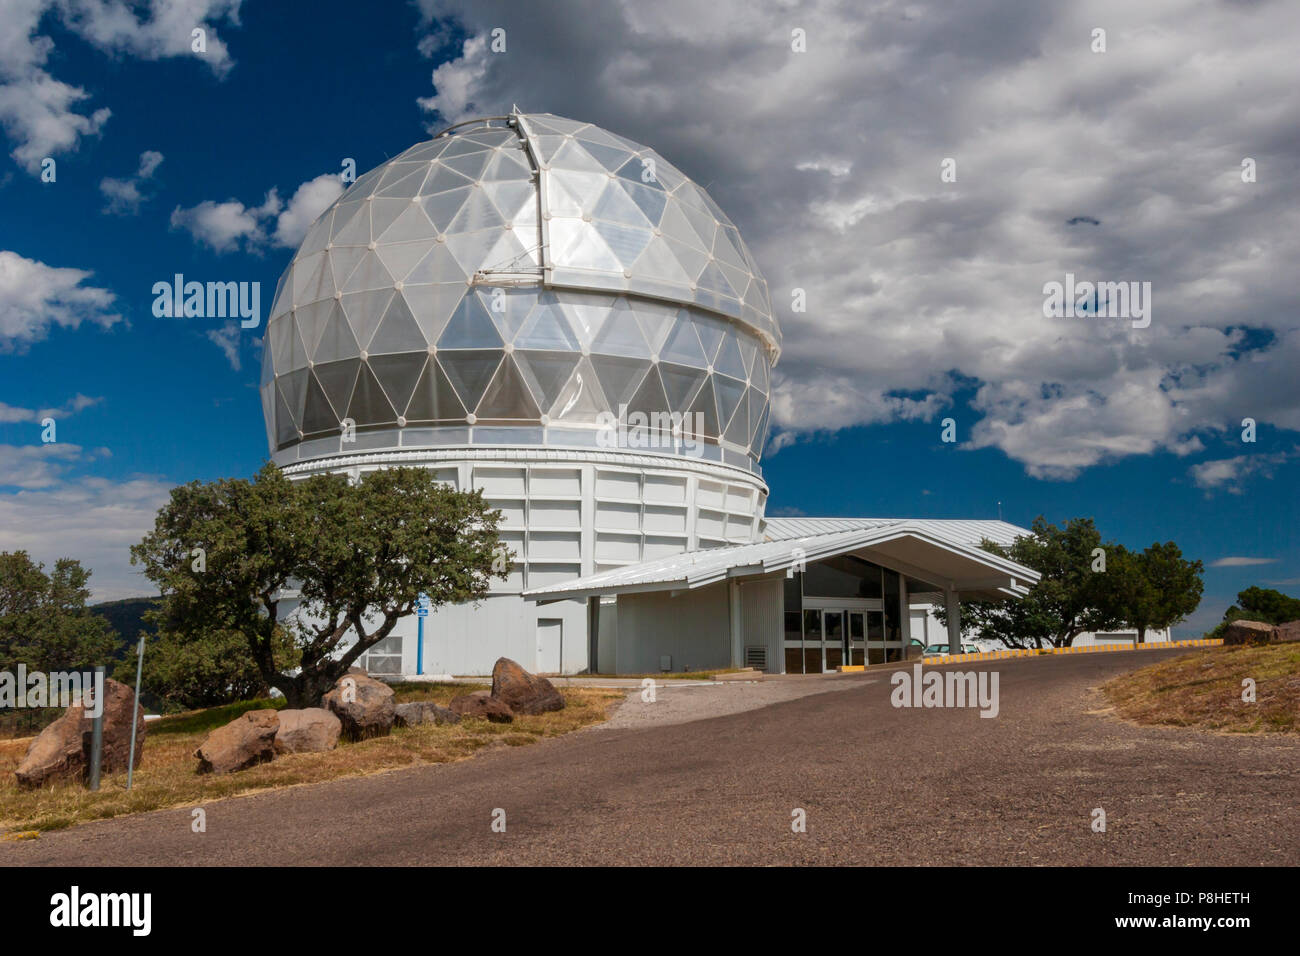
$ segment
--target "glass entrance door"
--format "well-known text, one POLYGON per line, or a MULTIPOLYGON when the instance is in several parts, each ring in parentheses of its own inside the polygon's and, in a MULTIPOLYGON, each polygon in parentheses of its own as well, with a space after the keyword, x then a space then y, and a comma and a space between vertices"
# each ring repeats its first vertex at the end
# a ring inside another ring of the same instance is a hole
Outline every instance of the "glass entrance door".
POLYGON ((858 666, 865 664, 865 630, 864 615, 868 612, 858 611, 848 611, 849 625, 845 641, 846 663, 858 666))
POLYGON ((824 672, 831 672, 845 662, 845 643, 847 639, 844 619, 845 612, 837 609, 823 611, 823 624, 824 628, 823 641, 824 662, 823 667, 824 672))

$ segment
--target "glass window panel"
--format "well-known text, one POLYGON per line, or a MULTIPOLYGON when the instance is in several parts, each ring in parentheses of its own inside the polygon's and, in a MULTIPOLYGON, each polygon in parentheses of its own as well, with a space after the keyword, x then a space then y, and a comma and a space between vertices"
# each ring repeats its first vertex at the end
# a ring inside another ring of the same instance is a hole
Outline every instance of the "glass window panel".
POLYGON ((651 229, 651 223, 643 212, 622 188, 607 188, 602 193, 590 213, 594 219, 621 224, 647 230, 651 229))
POLYGON ((515 346, 530 349, 547 349, 577 351, 580 347, 576 338, 558 305, 539 304, 533 308, 514 341, 515 346))
POLYGON ((581 356, 572 353, 540 351, 517 351, 514 356, 521 372, 541 410, 549 410, 555 403, 565 385, 572 376, 581 356))
POLYGON ((662 238, 652 238, 634 264, 631 270, 636 278, 644 278, 672 285, 688 286, 693 280, 693 276, 688 274, 680 259, 676 256, 668 242, 662 238))
POLYGON ((445 243, 435 243, 424 258, 407 275, 404 281, 407 284, 444 283, 457 282, 464 284, 467 276, 465 271, 456 261, 445 243))
POLYGON ((676 323, 677 309, 671 306, 637 300, 634 306, 630 306, 652 352, 660 351, 664 342, 676 323))
POLYGON ((621 272, 623 267, 608 246, 591 225, 575 219, 551 219, 549 231, 554 264, 573 268, 611 272, 621 272))
POLYGON ((609 410, 596 384, 597 377, 588 359, 582 358, 568 383, 564 386, 549 413, 553 423, 568 422, 593 422, 601 412, 609 410))
POLYGON ((368 347, 370 353, 379 354, 414 351, 425 352, 427 343, 406 302, 401 295, 395 295, 389 305, 368 347))
POLYGON ((388 288, 393 285, 394 280, 385 268, 379 257, 372 250, 367 252, 342 288, 345 293, 367 291, 388 288))
POLYGON ((298 436, 296 425, 282 395, 277 387, 275 391, 275 402, 276 412, 274 420, 277 444, 281 446, 297 440, 298 436))
POLYGON ((336 289, 340 289, 344 286, 352 272, 369 251, 364 247, 336 247, 326 252, 331 268, 336 289))
POLYGON ((502 226, 505 221, 482 188, 474 188, 448 227, 448 232, 467 233, 502 226))
POLYGON ((453 313, 467 293, 467 288, 463 283, 434 285, 405 285, 399 294, 405 299, 410 310, 426 341, 430 344, 436 344, 453 313))
POLYGON ((743 395, 745 388, 744 384, 720 375, 713 375, 712 380, 717 399, 718 405, 719 422, 729 423, 734 415, 743 395))
POLYGON ((332 241, 335 245, 367 245, 371 238, 369 202, 361 202, 357 211, 341 224, 337 214, 334 221, 335 229, 332 241))
POLYGON ((363 361, 361 366, 348 408, 348 416, 359 426, 394 422, 396 418, 396 414, 373 373, 363 361))
POLYGON ((540 413, 511 356, 505 356, 476 410, 477 417, 483 422, 498 420, 535 420, 540 413))
POLYGON ((736 298, 737 294, 727 281, 725 277, 715 263, 711 262, 705 266, 697 281, 698 288, 727 297, 736 298))
POLYGON ((591 173, 604 176, 608 171, 582 143, 569 138, 555 153, 551 162, 553 169, 591 173))
POLYGON ((660 359, 674 363, 705 368, 709 363, 695 328, 695 322, 690 314, 683 310, 679 312, 676 324, 660 352, 660 359))
POLYGON ((746 372, 737 341, 734 329, 729 329, 720 349, 713 363, 716 371, 734 378, 742 380, 747 378, 746 372))
POLYGON ((622 190, 652 226, 659 226, 668 202, 667 196, 661 189, 620 178, 619 184, 622 190))
POLYGON ((408 422, 416 422, 464 420, 466 412, 445 373, 435 360, 430 359, 426 364, 405 412, 408 422))
POLYGON ((706 356, 711 362, 718 352, 720 345, 728 330, 728 325, 723 321, 714 317, 683 311, 693 317, 696 329, 704 348, 706 356))
POLYGON ((717 438, 720 431, 712 380, 711 376, 701 388, 692 404, 690 411, 690 427, 692 434, 698 437, 706 437, 717 438), (703 422, 703 433, 697 431, 699 422, 703 422))
MULTIPOLYGON (((429 249, 428 241, 404 242, 391 242, 386 240, 379 243, 376 252, 388 273, 396 280, 405 280, 406 276, 427 256, 429 249)), ((407 204, 408 211, 415 210, 418 215, 423 216, 418 207, 407 204)))
POLYGON ((437 344, 440 349, 469 349, 498 348, 504 344, 487 310, 477 295, 466 294, 461 299, 437 344))
POLYGON ((601 355, 592 355, 591 360, 610 410, 617 410, 619 405, 627 403, 635 394, 650 365, 648 360, 601 355))
POLYGON ((346 294, 341 299, 342 308, 352 332, 361 348, 365 349, 384 314, 394 292, 390 289, 346 294))
POLYGON ((652 235, 649 228, 635 228, 605 221, 596 221, 593 225, 605 243, 620 261, 625 271, 631 271, 630 268, 650 242, 652 235))
POLYGON ((703 370, 684 367, 667 363, 661 363, 659 369, 668 402, 668 409, 672 411, 685 412, 690 408, 689 404, 706 378, 706 374, 703 370))
POLYGON ((427 241, 435 237, 437 232, 421 205, 407 202, 405 208, 383 232, 378 240, 383 243, 420 242, 423 249, 428 250, 427 241))
POLYGON ((443 368, 465 407, 470 410, 478 405, 504 353, 499 350, 476 350, 472 351, 438 351, 437 360, 443 368))
POLYGON ((434 227, 440 232, 446 232, 450 224, 473 191, 472 187, 466 186, 426 196, 422 201, 425 212, 434 227))
POLYGON ((360 365, 360 360, 355 357, 341 361, 317 364, 313 371, 325 392, 332 406, 341 416, 345 415, 350 403, 351 396, 360 365))
POLYGON ((425 351, 411 353, 375 356, 369 359, 368 364, 380 383, 392 406, 402 414, 409 404, 416 386, 429 358, 425 351))
POLYGON ((649 347, 640 331, 640 327, 629 308, 622 304, 608 319, 593 341, 591 347, 592 351, 606 354, 648 358, 650 354, 649 347))
POLYGON ((439 159, 440 165, 453 170, 472 180, 479 180, 487 166, 488 162, 494 155, 494 151, 487 149, 479 149, 462 155, 449 156, 445 152, 439 159))

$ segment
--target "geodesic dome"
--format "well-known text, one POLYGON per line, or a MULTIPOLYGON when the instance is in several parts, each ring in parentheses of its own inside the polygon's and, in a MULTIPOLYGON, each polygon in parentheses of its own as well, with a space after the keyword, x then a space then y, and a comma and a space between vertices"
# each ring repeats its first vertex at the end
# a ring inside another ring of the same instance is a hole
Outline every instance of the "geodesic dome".
POLYGON ((314 224, 278 285, 266 332, 261 393, 272 453, 281 464, 337 454, 344 421, 355 423, 357 448, 417 448, 450 445, 596 446, 601 414, 684 413, 687 439, 698 439, 706 458, 756 470, 768 431, 770 369, 780 354, 780 332, 771 310, 766 283, 737 230, 702 188, 652 150, 589 124, 543 114, 516 114, 457 125, 363 175, 314 224))

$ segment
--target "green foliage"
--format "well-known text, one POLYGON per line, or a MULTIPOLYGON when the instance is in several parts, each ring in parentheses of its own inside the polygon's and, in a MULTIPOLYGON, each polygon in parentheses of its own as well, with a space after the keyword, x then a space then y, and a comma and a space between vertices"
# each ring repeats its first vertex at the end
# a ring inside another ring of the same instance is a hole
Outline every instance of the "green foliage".
MULTIPOLYGON (((195 628, 163 629, 157 637, 147 637, 142 678, 142 697, 157 699, 170 709, 197 709, 265 696, 270 690, 250 652, 248 642, 242 634, 234 631, 205 629, 200 626, 195 628)), ((281 628, 276 635, 275 658, 277 667, 283 670, 292 666, 294 647, 281 628)), ((113 676, 133 687, 136 673, 136 655, 133 647, 130 656, 119 665, 113 676)))
POLYGON ((164 616, 182 629, 203 621, 206 632, 243 634, 263 682, 284 692, 292 707, 311 706, 370 647, 387 637, 401 618, 414 613, 419 593, 426 593, 432 606, 483 598, 493 575, 504 578, 510 562, 497 557, 499 512, 490 509, 479 492, 459 492, 436 481, 428 468, 388 468, 369 473, 356 483, 342 474, 323 474, 292 482, 270 462, 251 481, 232 479, 178 486, 159 515, 154 529, 131 553, 164 594, 164 616), (281 630, 292 641, 294 658, 288 668, 276 657, 281 630), (298 603, 281 621, 280 603, 287 598, 298 603))
POLYGON ((43 565, 32 561, 26 551, 0 552, 0 670, 14 670, 20 663, 33 670, 52 671, 82 670, 107 662, 115 643, 114 635, 105 621, 87 610, 89 572, 72 558, 58 559, 48 575, 43 565))
POLYGON ((1175 542, 1153 543, 1141 552, 1133 552, 1119 545, 1109 546, 1106 574, 1107 586, 1102 596, 1118 618, 1138 631, 1138 643, 1144 643, 1146 631, 1150 629, 1163 630, 1183 620, 1197 608, 1203 592, 1202 562, 1184 560, 1175 542))
MULTIPOLYGON (((1103 541, 1092 519, 1075 518, 1059 528, 1040 516, 1033 522, 1031 535, 1021 537, 1008 547, 985 540, 982 548, 1040 572, 1042 578, 1023 599, 1000 602, 970 602, 962 604, 963 630, 986 640, 1000 640, 1014 648, 1068 647, 1080 633, 1111 630, 1126 624, 1137 627, 1141 638, 1147 629, 1168 627, 1181 620, 1198 606, 1202 591, 1202 563, 1184 561, 1175 543, 1155 544, 1140 553, 1130 552, 1121 545, 1103 541)), ((936 614, 946 623, 944 608, 936 607, 936 614)))
POLYGON ((1252 586, 1238 593, 1236 604, 1228 608, 1222 621, 1206 634, 1206 638, 1221 639, 1228 625, 1234 620, 1250 620, 1273 624, 1281 624, 1300 619, 1300 599, 1293 598, 1277 590, 1252 586))

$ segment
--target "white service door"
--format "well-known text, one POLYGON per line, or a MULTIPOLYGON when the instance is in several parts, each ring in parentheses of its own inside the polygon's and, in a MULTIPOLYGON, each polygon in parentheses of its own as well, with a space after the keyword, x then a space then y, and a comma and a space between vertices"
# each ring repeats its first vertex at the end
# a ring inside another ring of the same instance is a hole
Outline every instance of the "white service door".
POLYGON ((563 623, 562 619, 548 619, 542 618, 537 621, 537 640, 536 673, 559 673, 562 668, 562 655, 563 623))

